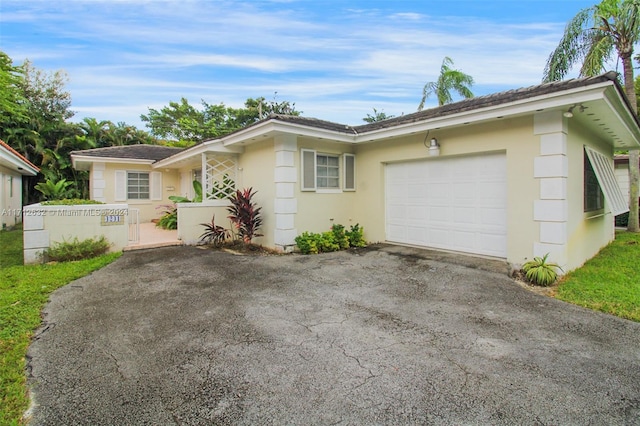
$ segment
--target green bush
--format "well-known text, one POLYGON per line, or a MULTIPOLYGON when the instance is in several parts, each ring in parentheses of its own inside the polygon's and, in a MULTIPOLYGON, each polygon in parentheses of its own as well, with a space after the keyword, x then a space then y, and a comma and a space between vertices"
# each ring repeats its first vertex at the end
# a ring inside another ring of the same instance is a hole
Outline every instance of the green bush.
POLYGON ((363 229, 357 224, 351 227, 350 231, 345 231, 344 226, 335 223, 330 230, 322 233, 317 233, 305 232, 295 238, 296 245, 302 254, 317 254, 317 253, 338 251, 352 247, 365 247, 366 243, 363 237, 363 229))
POLYGON ((75 237, 71 242, 67 241, 55 243, 43 252, 43 257, 45 261, 56 261, 61 262, 81 260, 96 257, 106 253, 111 245, 103 235, 98 238, 91 238, 80 241, 75 237))
POLYGON ((308 232, 303 233, 295 238, 296 244, 301 252, 304 254, 315 254, 319 253, 319 246, 322 239, 322 235, 308 232))
POLYGON ((364 229, 357 224, 351 226, 349 231, 345 233, 349 241, 349 247, 364 247, 367 245, 364 239, 364 229))
POLYGON ((346 235, 344 226, 339 224, 332 225, 331 231, 333 235, 335 242, 339 247, 339 249, 346 249, 350 247, 349 240, 348 236, 346 235))
POLYGON ((76 205, 81 205, 102 204, 106 204, 101 201, 72 198, 74 199, 66 199, 46 201, 42 202, 42 205, 61 205, 65 206, 76 205))

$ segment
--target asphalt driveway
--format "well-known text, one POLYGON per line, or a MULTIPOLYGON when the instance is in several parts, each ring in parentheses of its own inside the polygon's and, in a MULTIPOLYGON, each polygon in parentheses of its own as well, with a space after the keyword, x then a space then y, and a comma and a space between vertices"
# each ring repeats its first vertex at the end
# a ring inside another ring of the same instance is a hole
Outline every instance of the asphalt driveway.
POLYGON ((31 424, 113 424, 511 424, 640 424, 640 324, 597 313, 531 293, 509 279, 499 263, 495 272, 491 261, 472 260, 469 268, 454 256, 445 262, 425 251, 383 246, 371 250, 312 256, 241 256, 189 247, 178 247, 125 253, 118 261, 55 292, 46 308, 45 324, 29 349, 30 384, 35 402, 31 424))

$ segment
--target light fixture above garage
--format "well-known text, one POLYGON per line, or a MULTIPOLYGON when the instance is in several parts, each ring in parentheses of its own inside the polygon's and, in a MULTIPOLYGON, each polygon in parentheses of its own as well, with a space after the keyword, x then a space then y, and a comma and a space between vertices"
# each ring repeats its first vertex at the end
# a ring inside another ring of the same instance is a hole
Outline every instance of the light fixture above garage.
POLYGON ((440 145, 438 141, 435 137, 433 137, 430 142, 429 149, 429 155, 432 156, 438 156, 440 152, 440 145))
POLYGON ((578 108, 579 112, 582 113, 584 112, 586 108, 581 104, 574 104, 565 112, 563 114, 564 117, 568 118, 572 118, 574 115, 573 113, 575 108, 578 108))

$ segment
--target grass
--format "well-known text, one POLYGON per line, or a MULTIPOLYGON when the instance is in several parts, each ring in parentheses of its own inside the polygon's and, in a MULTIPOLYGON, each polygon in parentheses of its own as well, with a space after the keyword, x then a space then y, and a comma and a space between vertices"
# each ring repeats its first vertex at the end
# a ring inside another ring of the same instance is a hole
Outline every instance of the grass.
POLYGON ((635 234, 624 232, 618 232, 614 241, 600 251, 600 253, 580 268, 565 275, 559 283, 555 297, 568 302, 592 309, 608 313, 631 320, 640 322, 640 234, 635 234))
POLYGON ((26 387, 25 364, 26 353, 33 333, 41 323, 41 311, 51 292, 64 285, 104 266, 118 258, 121 253, 111 253, 95 258, 72 262, 52 264, 22 265, 22 231, 17 229, 12 231, 0 231, 0 407, 0 425, 17 425, 22 423, 22 416, 29 404, 26 387))

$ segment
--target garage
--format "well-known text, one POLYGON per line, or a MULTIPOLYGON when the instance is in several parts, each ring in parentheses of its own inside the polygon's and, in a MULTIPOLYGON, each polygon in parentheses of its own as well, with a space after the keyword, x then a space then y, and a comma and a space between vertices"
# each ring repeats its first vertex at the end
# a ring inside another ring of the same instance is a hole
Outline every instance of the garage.
POLYGON ((471 156, 442 158, 386 164, 385 171, 386 240, 390 242, 506 258, 506 209, 507 205, 506 164, 505 152, 471 156))

